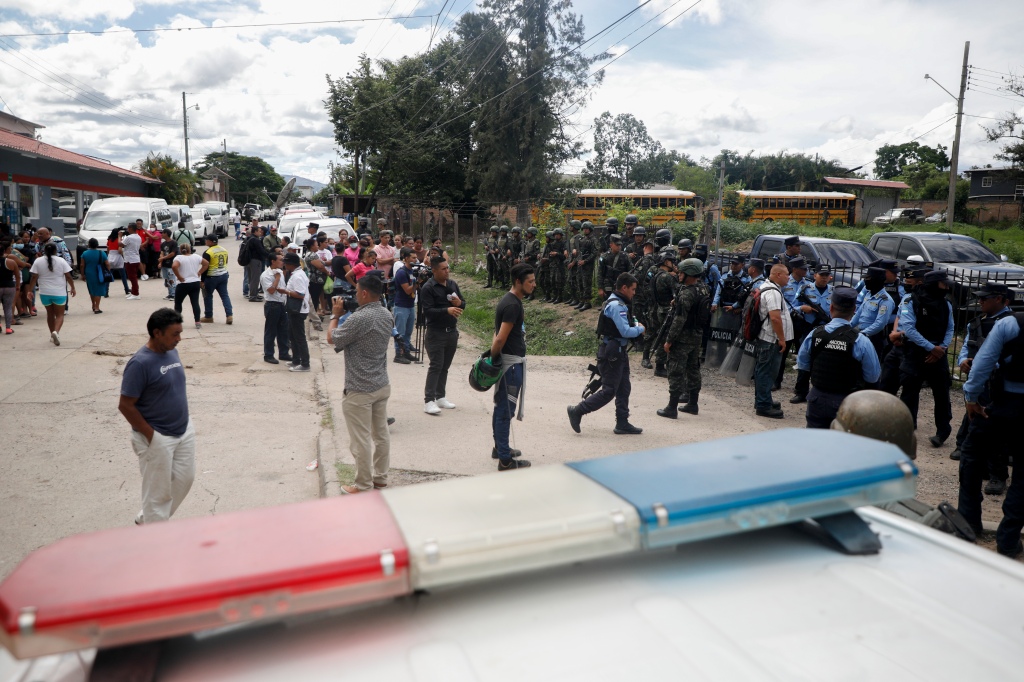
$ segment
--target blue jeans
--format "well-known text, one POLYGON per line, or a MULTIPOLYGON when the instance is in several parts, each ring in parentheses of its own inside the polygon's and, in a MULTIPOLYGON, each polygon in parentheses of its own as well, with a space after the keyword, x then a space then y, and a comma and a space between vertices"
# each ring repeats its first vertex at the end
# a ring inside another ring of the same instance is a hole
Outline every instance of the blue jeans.
POLYGON ((204 296, 204 317, 213 318, 213 295, 215 291, 219 294, 226 316, 232 316, 233 312, 228 290, 228 281, 229 273, 225 273, 221 275, 209 276, 205 279, 204 296))
POLYGON ((758 339, 756 343, 755 351, 756 363, 754 371, 755 393, 755 409, 761 411, 767 411, 772 409, 772 390, 783 356, 779 345, 774 342, 768 342, 758 339))
POLYGON ((517 364, 509 367, 495 387, 494 400, 495 405, 492 417, 492 428, 494 443, 499 459, 507 464, 511 458, 509 442, 510 425, 516 410, 519 395, 523 380, 523 364, 517 364))
POLYGON ((177 278, 172 269, 172 268, 164 266, 165 267, 161 267, 161 275, 165 282, 165 286, 169 289, 168 295, 174 298, 177 281, 177 278))
MULTIPOLYGON (((396 305, 394 309, 395 327, 404 342, 407 349, 411 348, 411 336, 413 331, 415 318, 415 307, 411 306, 407 308, 396 305)), ((396 342, 395 346, 396 352, 399 350, 396 342)))

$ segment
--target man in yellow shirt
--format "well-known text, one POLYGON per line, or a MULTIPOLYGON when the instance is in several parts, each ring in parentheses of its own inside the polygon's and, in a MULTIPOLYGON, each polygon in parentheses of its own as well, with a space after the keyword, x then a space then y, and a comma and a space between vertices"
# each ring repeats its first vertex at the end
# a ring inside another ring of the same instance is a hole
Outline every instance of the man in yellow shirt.
POLYGON ((205 323, 213 323, 213 295, 215 291, 219 294, 226 316, 226 322, 229 326, 233 321, 233 313, 232 306, 228 291, 228 279, 229 275, 227 267, 229 259, 229 253, 223 247, 219 246, 218 238, 215 234, 211 233, 205 236, 206 249, 201 257, 210 264, 203 278, 204 315, 200 322, 205 323))

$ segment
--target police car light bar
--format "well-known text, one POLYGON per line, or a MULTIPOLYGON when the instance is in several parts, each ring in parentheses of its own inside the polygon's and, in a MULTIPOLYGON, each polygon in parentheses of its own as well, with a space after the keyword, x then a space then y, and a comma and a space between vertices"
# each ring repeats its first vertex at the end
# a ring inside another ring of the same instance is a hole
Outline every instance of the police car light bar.
POLYGON ((432 483, 311 502, 85 534, 61 540, 28 556, 0 586, 0 643, 18 658, 155 640, 229 625, 355 605, 408 594, 414 589, 446 586, 846 512, 860 506, 914 497, 916 468, 895 446, 835 431, 780 430, 730 439, 627 454, 583 462, 432 483))
POLYGON ((671 447, 568 464, 633 504, 640 515, 644 546, 654 548, 843 513, 861 506, 915 497, 917 468, 895 445, 829 430, 784 429, 680 447, 671 447))

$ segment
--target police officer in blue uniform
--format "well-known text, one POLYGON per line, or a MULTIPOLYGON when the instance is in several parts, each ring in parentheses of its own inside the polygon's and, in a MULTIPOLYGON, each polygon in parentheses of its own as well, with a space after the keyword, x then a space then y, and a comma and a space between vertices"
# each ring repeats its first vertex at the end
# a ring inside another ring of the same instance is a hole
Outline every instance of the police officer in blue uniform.
MULTIPOLYGON (((1024 412, 1024 314, 1019 313, 996 321, 973 361, 969 377, 963 388, 967 412, 971 422, 967 436, 961 449, 960 472, 959 511, 977 532, 981 532, 981 479, 986 466, 986 449, 1015 441, 1024 412), (986 407, 979 401, 986 385, 990 378, 992 403, 986 407)), ((1013 476, 1002 506, 1003 518, 996 532, 997 552, 1016 559, 1022 553, 1021 532, 1024 527, 1024 477, 1013 476)))
POLYGON ((751 258, 747 265, 747 270, 749 281, 750 291, 757 290, 765 283, 766 279, 764 274, 765 266, 765 260, 757 258, 751 258))
MULTIPOLYGON (((1001 283, 989 282, 981 289, 974 293, 980 302, 982 314, 976 317, 968 323, 965 337, 957 361, 962 373, 969 376, 974 359, 997 321, 1013 314, 1008 304, 1012 294, 1008 286, 1001 283)), ((985 495, 1000 495, 1005 492, 1008 475, 1008 465, 1007 442, 987 450, 989 480, 984 489, 985 495)), ((954 460, 959 459, 962 446, 969 430, 970 420, 965 413, 956 436, 957 447, 950 456, 954 460)), ((991 394, 989 390, 990 383, 985 385, 977 399, 979 405, 988 406, 991 402, 991 394)))
POLYGON ((856 308, 857 292, 849 287, 839 287, 832 293, 830 309, 831 321, 814 329, 804 340, 800 347, 797 358, 797 369, 809 373, 811 387, 807 395, 806 428, 829 429, 843 400, 850 394, 862 387, 877 382, 880 371, 877 355, 869 340, 849 323, 856 308))
POLYGON ((879 360, 883 357, 883 346, 887 325, 895 308, 895 303, 884 288, 886 275, 884 269, 876 267, 868 267, 864 277, 865 287, 859 305, 851 323, 867 336, 876 350, 879 360))
POLYGON ((599 317, 597 332, 600 340, 597 358, 597 364, 601 379, 601 388, 576 405, 568 405, 567 410, 570 425, 575 432, 580 433, 581 416, 596 411, 615 399, 616 418, 614 434, 627 435, 640 434, 643 430, 629 423, 629 400, 631 389, 629 361, 626 348, 630 340, 640 337, 644 332, 644 326, 636 322, 632 310, 632 301, 637 289, 637 279, 629 273, 621 273, 616 281, 615 290, 604 303, 599 317))
POLYGON ((798 348, 803 339, 811 329, 804 322, 804 318, 799 312, 799 305, 796 300, 800 289, 810 281, 806 278, 808 267, 805 259, 801 256, 797 256, 790 259, 786 264, 790 271, 790 276, 786 285, 781 289, 791 314, 794 328, 794 340, 788 344, 780 365, 773 390, 780 390, 786 367, 786 360, 794 348, 798 348))
POLYGON ((909 264, 904 269, 904 280, 902 286, 904 293, 897 306, 897 317, 888 336, 889 348, 882 360, 882 371, 879 384, 879 389, 894 395, 898 394, 900 386, 900 366, 903 362, 905 335, 899 328, 898 311, 914 288, 923 284, 923 277, 932 269, 919 263, 913 265, 909 264))
MULTIPOLYGON (((825 264, 818 267, 812 282, 804 283, 798 290, 794 306, 794 310, 801 314, 803 325, 808 329, 812 329, 832 321, 830 310, 833 293, 831 266, 825 264)), ((799 363, 793 397, 789 400, 792 405, 806 402, 810 386, 810 372, 799 368, 799 363)))
POLYGON ((920 393, 923 383, 928 382, 934 398, 936 434, 929 439, 933 447, 940 447, 951 434, 951 407, 949 394, 951 379, 945 352, 953 339, 954 323, 952 306, 946 298, 949 282, 944 272, 932 271, 926 273, 922 284, 906 297, 899 311, 899 328, 906 337, 903 360, 900 367, 901 399, 910 411, 916 428, 920 393))
POLYGON ((712 297, 712 312, 716 311, 720 306, 730 311, 740 299, 740 292, 751 280, 744 267, 745 259, 741 256, 733 255, 730 260, 729 270, 721 280, 712 297))

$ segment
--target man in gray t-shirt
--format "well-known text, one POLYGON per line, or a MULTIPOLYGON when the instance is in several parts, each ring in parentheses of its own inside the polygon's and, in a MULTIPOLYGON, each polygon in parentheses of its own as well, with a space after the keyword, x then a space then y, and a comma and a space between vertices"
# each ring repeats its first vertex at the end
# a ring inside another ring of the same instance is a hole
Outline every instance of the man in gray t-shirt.
POLYGON ((187 495, 194 479, 195 433, 189 416, 184 368, 175 349, 182 333, 182 316, 168 307, 155 311, 146 323, 150 339, 126 364, 122 381, 119 410, 132 427, 131 438, 132 447, 138 457, 142 480, 142 509, 136 517, 136 524, 168 520, 187 495))

